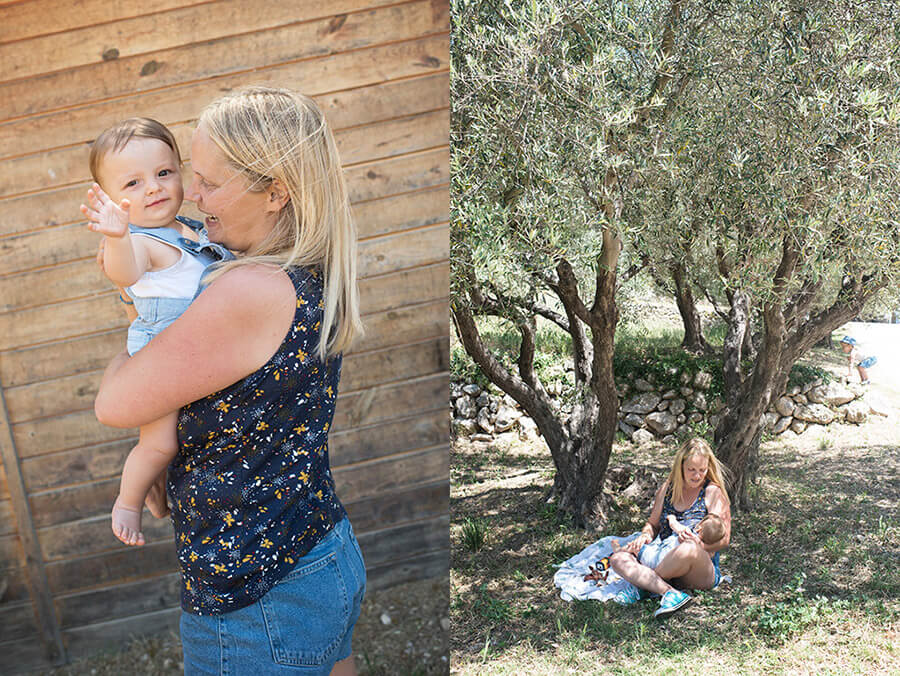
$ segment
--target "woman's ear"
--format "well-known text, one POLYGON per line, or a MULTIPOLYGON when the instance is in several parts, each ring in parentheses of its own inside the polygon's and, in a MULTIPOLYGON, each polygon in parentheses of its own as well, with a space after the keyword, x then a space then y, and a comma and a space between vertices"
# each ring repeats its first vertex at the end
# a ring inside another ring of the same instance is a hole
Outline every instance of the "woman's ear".
POLYGON ((276 212, 281 210, 289 201, 290 197, 285 185, 279 179, 274 179, 267 189, 266 211, 271 212, 276 212))

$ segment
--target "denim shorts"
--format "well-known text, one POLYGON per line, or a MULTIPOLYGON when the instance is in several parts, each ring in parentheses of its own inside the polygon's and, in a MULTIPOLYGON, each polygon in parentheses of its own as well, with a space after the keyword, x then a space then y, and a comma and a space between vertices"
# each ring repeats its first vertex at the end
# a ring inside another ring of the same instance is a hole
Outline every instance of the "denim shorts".
POLYGON ((280 674, 328 675, 335 663, 350 656, 352 632, 359 615, 365 588, 365 568, 361 552, 348 519, 344 518, 314 548, 298 561, 297 565, 256 603, 234 611, 218 615, 200 616, 182 612, 180 626, 184 655, 184 676, 233 676, 280 674))

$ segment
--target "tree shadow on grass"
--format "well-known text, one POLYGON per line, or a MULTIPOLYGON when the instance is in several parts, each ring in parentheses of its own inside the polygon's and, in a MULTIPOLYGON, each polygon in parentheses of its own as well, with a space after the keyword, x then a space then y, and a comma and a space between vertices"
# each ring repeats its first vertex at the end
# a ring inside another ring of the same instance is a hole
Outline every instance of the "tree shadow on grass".
MULTIPOLYGON (((575 651, 607 650, 626 657, 647 649, 672 656, 699 649, 715 650, 736 643, 784 643, 812 622, 861 617, 879 621, 899 616, 896 599, 900 596, 898 498, 900 489, 894 448, 876 445, 850 454, 833 449, 804 453, 777 450, 764 455, 755 511, 735 514, 732 547, 723 554, 723 569, 734 577, 734 584, 716 591, 696 593, 694 606, 663 624, 651 618, 656 603, 647 601, 627 607, 593 601, 565 603, 551 583, 555 566, 600 537, 572 527, 542 500, 552 480, 549 472, 533 473, 533 484, 504 485, 503 475, 510 470, 553 468, 550 462, 536 462, 534 455, 508 451, 501 457, 503 470, 494 478, 465 486, 450 500, 455 528, 466 518, 482 520, 487 533, 487 543, 477 551, 464 550, 455 531, 451 555, 453 624, 466 630, 454 633, 452 650, 460 655, 480 653, 488 643, 491 654, 499 656, 526 643, 531 651, 556 654, 562 644, 575 651)), ((641 526, 651 505, 643 503, 617 521, 612 531, 623 535, 641 526)), ((493 474, 492 455, 473 457, 457 457, 477 472, 493 474)))

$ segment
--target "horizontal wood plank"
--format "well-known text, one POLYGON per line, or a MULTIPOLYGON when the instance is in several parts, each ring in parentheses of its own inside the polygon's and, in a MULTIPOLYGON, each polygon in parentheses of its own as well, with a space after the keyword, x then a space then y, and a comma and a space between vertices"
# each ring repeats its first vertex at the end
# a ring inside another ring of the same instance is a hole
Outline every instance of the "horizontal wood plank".
MULTIPOLYGON (((93 258, 0 278, 0 314, 111 292, 111 284, 105 277, 93 258)), ((389 274, 399 270, 431 265, 449 259, 449 227, 444 223, 408 232, 402 231, 396 234, 360 242, 358 249, 358 273, 363 280, 369 277, 389 274)), ((371 312, 371 300, 363 295, 368 289, 363 281, 360 302, 363 310, 371 312)), ((39 254, 35 250, 33 262, 39 261, 39 254)), ((96 246, 94 237, 84 239, 96 246)))
POLYGON ((16 531, 16 522, 11 500, 7 498, 0 500, 0 536, 5 535, 14 534, 16 531))
MULTIPOLYGON (((18 639, 36 639, 39 635, 34 610, 31 603, 0 603, 0 635, 4 641, 18 639)), ((2 668, 2 658, 0 658, 0 671, 2 668)), ((2 651, 2 644, 0 644, 0 651, 2 651)), ((8 673, 3 670, 0 673, 8 673)))
MULTIPOLYGON (((409 582, 449 575, 449 549, 430 552, 399 561, 393 561, 383 565, 367 569, 367 591, 374 591, 409 582)), ((446 584, 442 583, 440 593, 450 594, 446 584)))
POLYGON ((180 606, 181 572, 175 572, 115 587, 61 596, 55 599, 55 603, 62 628, 67 629, 180 606))
POLYGON ((0 84, 0 119, 14 118, 165 87, 191 80, 201 80, 286 62, 299 60, 444 32, 449 29, 448 2, 420 0, 401 5, 349 14, 342 20, 327 19, 285 26, 263 32, 246 34, 119 59, 0 84))
MULTIPOLYGON (((410 153, 447 144, 449 136, 449 110, 442 109, 385 120, 372 119, 360 113, 359 126, 337 131, 335 137, 341 160, 346 166, 410 153)), ((3 161, 3 171, 0 175, 0 199, 31 191, 37 186, 44 190, 91 180, 89 169, 90 147, 84 143, 79 145, 3 161)), ((189 163, 193 124, 182 123, 170 127, 184 161, 189 163)), ((419 102, 419 108, 431 108, 432 102, 418 97, 412 86, 401 94, 419 102)), ((190 182, 190 174, 186 171, 183 178, 186 184, 190 182)), ((401 103, 398 108, 413 107, 401 103)))
MULTIPOLYGON (((62 628, 67 628, 174 607, 180 603, 181 573, 173 573, 137 582, 57 597, 55 601, 62 628)), ((356 532, 362 534, 376 529, 380 531, 409 522, 427 520, 448 514, 449 498, 448 483, 424 485, 345 505, 356 532)), ((16 618, 23 613, 17 609, 16 618)), ((4 619, 0 616, 0 629, 4 619)))
MULTIPOLYGON (((39 529, 37 533, 46 563, 80 556, 118 550, 127 547, 119 541, 112 532, 110 514, 98 516, 39 529)), ((173 528, 170 519, 144 518, 141 529, 148 544, 163 542, 174 542, 173 528)))
MULTIPOLYGON (((387 110, 397 110, 398 100, 407 101, 397 93, 405 77, 422 87, 424 99, 437 102, 433 108, 448 107, 449 101, 448 63, 449 41, 447 35, 438 35, 295 63, 268 66, 257 71, 184 84, 125 98, 95 103, 44 115, 0 123, 0 157, 14 157, 66 146, 89 143, 101 130, 122 119, 136 115, 151 117, 170 125, 194 121, 203 107, 226 91, 248 84, 288 87, 312 96, 322 108, 333 128, 338 129, 354 125, 363 109, 370 109, 377 119, 385 119, 387 110)), ((418 111, 400 109, 395 115, 411 114, 418 111)))
MULTIPOLYGON (((347 169, 346 176, 351 203, 377 199, 443 185, 449 183, 449 154, 447 149, 438 149, 400 157, 377 161, 371 165, 363 165, 347 169)), ((0 202, 0 236, 6 233, 12 234, 26 230, 48 228, 64 224, 83 223, 83 218, 78 210, 90 184, 86 182, 81 184, 12 199, 0 202)), ((92 243, 87 251, 96 251, 96 236, 89 236, 87 242, 92 243)), ((197 213, 189 208, 183 211, 189 216, 197 213)), ((5 239, 0 239, 0 246, 4 244, 5 239)))
MULTIPOLYGON (((99 238, 86 230, 83 222, 47 228, 31 233, 0 239, 0 276, 43 266, 54 266, 95 257, 99 238)), ((352 210, 359 237, 363 239, 400 232, 406 230, 449 221, 449 191, 447 186, 441 185, 433 188, 382 198, 353 205, 352 210)), ((8 309, 23 304, 32 305, 36 303, 27 300, 28 286, 16 277, 0 280, 8 287, 10 296, 0 295, 1 307, 8 309)), ((52 292, 31 288, 32 293, 40 294, 41 302, 52 302, 52 292)), ((195 211, 188 202, 182 211, 185 215, 197 217, 195 211)))
POLYGON ((24 556, 20 540, 17 534, 10 534, 8 535, 0 536, 0 572, 7 570, 21 567, 24 563, 24 556))
POLYGON ((422 520, 449 514, 449 482, 444 481, 427 485, 418 485, 395 492, 381 495, 350 503, 344 504, 356 533, 363 533, 390 527, 394 525, 412 521, 422 520))
MULTIPOLYGON (((92 411, 80 411, 55 418, 43 419, 16 424, 11 427, 19 457, 24 459, 68 449, 129 438, 133 433, 127 430, 106 427, 97 422, 92 411)), ((441 300, 378 314, 367 318, 365 322, 368 333, 360 345, 360 351, 381 349, 393 345, 397 340, 397 325, 403 325, 403 339, 400 344, 408 344, 448 335, 447 314, 447 300, 441 300)))
MULTIPOLYGON (((136 442, 136 437, 132 436, 121 441, 84 447, 58 453, 23 459, 22 470, 27 488, 32 494, 65 485, 108 480, 112 482, 105 487, 68 489, 56 494, 38 494, 31 497, 35 518, 40 526, 56 523, 69 512, 77 515, 88 516, 96 513, 90 505, 100 502, 107 505, 115 495, 116 482, 127 454, 136 442)), ((447 371, 448 353, 448 338, 439 338, 403 348, 391 348, 346 358, 342 386, 358 385, 359 389, 376 385, 371 374, 380 372, 392 375, 399 379, 447 371)), ((440 439, 437 427, 426 439, 440 439)), ((332 459, 336 451, 340 456, 340 441, 336 450, 332 439, 332 459)))
MULTIPOLYGON (((124 547, 85 557, 73 557, 48 563, 46 569, 51 588, 56 596, 70 592, 98 589, 113 584, 122 584, 177 570, 174 542, 157 542, 140 548, 124 547)), ((415 483, 428 484, 448 480, 448 446, 441 446, 334 470, 339 499, 349 504, 355 501, 371 498, 405 488, 415 483)))
POLYGON ((115 620, 69 629, 63 632, 63 639, 70 658, 85 657, 106 649, 120 649, 123 644, 135 639, 165 633, 178 633, 179 620, 182 612, 180 607, 176 607, 115 620))
MULTIPOLYGON (((102 375, 102 370, 60 377, 29 385, 7 389, 5 393, 10 420, 16 423, 92 409, 102 375)), ((379 351, 370 356, 364 355, 358 359, 352 354, 346 357, 343 368, 340 389, 342 394, 403 378, 411 378, 434 373, 447 363, 436 357, 434 349, 429 345, 416 344, 396 349, 397 359, 392 358, 389 351, 379 351)))
POLYGON ((273 3, 263 11, 255 4, 240 0, 219 0, 208 5, 171 7, 165 11, 124 18, 118 9, 110 10, 102 23, 77 27, 51 35, 21 39, 12 44, 0 45, 0 81, 31 77, 49 72, 105 62, 201 42, 219 40, 240 33, 258 32, 290 24, 325 18, 334 21, 334 15, 356 12, 390 2, 390 0, 331 0, 328 5, 299 2, 273 3))
MULTIPOLYGON (((27 2, 17 1, 3 7, 3 20, 0 24, 0 43, 20 40, 46 34, 68 31, 109 21, 112 13, 109 3, 87 2, 83 0, 31 0, 27 2)), ((121 19, 207 3, 211 0, 116 0, 114 17, 121 19)))

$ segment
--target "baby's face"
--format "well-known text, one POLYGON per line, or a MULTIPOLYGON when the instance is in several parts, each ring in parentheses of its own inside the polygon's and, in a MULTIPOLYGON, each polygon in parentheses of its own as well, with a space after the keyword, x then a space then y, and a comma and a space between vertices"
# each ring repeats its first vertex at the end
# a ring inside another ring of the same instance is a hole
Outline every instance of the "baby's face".
POLYGON ((851 345, 847 343, 841 343, 842 351, 845 353, 850 353, 852 349, 851 345))
POLYGON ((103 188, 116 204, 126 198, 130 201, 129 222, 140 227, 150 228, 168 226, 173 222, 183 201, 183 187, 180 168, 174 151, 161 140, 147 138, 132 138, 121 150, 108 153, 103 157, 99 173, 103 188))

